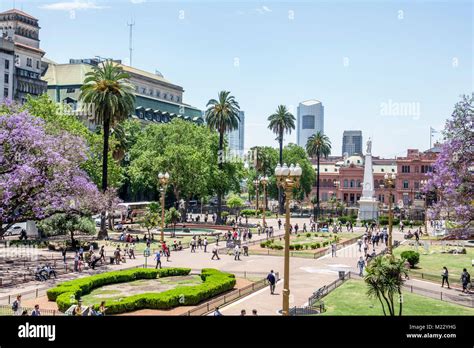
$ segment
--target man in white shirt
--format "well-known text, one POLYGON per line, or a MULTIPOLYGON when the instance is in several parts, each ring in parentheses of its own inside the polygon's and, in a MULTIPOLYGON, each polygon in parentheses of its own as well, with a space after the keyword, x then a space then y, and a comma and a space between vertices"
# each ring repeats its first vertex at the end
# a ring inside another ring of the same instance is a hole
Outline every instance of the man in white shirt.
POLYGON ((240 260, 240 248, 238 244, 237 243, 234 249, 234 260, 240 260))

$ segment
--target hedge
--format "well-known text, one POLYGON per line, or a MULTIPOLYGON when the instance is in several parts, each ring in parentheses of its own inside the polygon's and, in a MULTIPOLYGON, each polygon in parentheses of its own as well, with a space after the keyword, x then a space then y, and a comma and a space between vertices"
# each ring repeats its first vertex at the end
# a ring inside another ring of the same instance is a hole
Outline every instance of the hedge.
POLYGON ((87 277, 73 280, 61 283, 56 287, 48 290, 47 293, 48 300, 52 301, 56 301, 60 310, 63 311, 67 310, 71 305, 77 302, 76 299, 81 296, 89 293, 94 289, 103 286, 111 284, 128 282, 143 279, 155 279, 157 276, 164 277, 176 275, 188 275, 191 270, 187 268, 165 268, 160 270, 152 269, 135 269, 129 270, 108 272, 87 277))
MULTIPOLYGON (((182 286, 166 291, 159 293, 145 293, 126 297, 118 301, 106 302, 107 314, 115 314, 133 311, 141 309, 168 309, 183 305, 194 305, 229 290, 233 289, 236 283, 235 276, 229 273, 225 273, 214 269, 202 269, 201 276, 203 283, 195 286, 182 286)), ((190 273, 190 269, 182 268, 167 268, 159 270, 140 270, 148 272, 144 273, 134 270, 138 276, 127 280, 123 280, 117 282, 127 282, 139 279, 153 279, 158 275, 161 277, 180 275, 186 275, 190 273)), ((80 287, 73 284, 65 287, 70 289, 56 296, 56 301, 61 312, 67 310, 72 303, 70 300, 72 294, 76 298, 91 291, 93 287, 88 287, 88 292, 82 292, 80 287)), ((130 271, 120 271, 111 273, 122 273, 130 271)), ((109 277, 116 280, 116 274, 109 277)), ((111 281, 106 284, 117 283, 116 281, 111 281)), ((85 280, 96 276, 82 278, 85 280)), ((64 287, 64 283, 57 288, 64 287)), ((72 283, 76 281, 65 282, 72 283)), ((99 305, 94 306, 97 309, 99 305)), ((47 297, 50 298, 49 292, 47 297)))

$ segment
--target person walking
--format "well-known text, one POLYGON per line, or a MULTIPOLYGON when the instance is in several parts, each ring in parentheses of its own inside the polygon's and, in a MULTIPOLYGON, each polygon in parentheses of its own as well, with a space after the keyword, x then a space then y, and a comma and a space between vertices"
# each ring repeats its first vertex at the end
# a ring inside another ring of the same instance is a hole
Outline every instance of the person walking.
POLYGON ((39 306, 37 303, 34 307, 34 309, 31 314, 31 316, 41 316, 41 312, 40 311, 39 306))
POLYGON ((62 247, 64 248, 61 248, 61 252, 63 259, 63 263, 66 264, 66 247, 62 247))
POLYGON ((214 258, 217 258, 217 260, 220 260, 220 258, 218 254, 218 250, 217 246, 214 246, 212 252, 213 255, 212 256, 211 260, 214 260, 214 258))
POLYGON ((196 252, 195 250, 196 246, 196 241, 193 236, 193 240, 192 238, 190 242, 191 249, 191 253, 196 252))
POLYGON ((79 264, 79 258, 80 260, 79 254, 77 251, 74 258, 74 272, 78 272, 79 266, 78 268, 79 264))
POLYGON ((207 248, 208 242, 207 237, 205 237, 203 242, 204 250, 205 254, 207 252, 207 248))
POLYGON ((337 257, 336 254, 337 248, 336 243, 332 243, 331 245, 332 257, 337 257))
POLYGON ((240 260, 240 248, 238 244, 237 243, 234 249, 234 260, 240 260))
POLYGON ((358 251, 361 252, 363 251, 361 250, 362 244, 362 240, 359 238, 357 241, 358 247, 358 251))
POLYGON ((470 283, 470 275, 465 267, 461 276, 462 290, 463 293, 469 293, 468 286, 470 283))
POLYGON ((17 295, 16 299, 12 304, 12 309, 14 313, 13 315, 17 316, 21 316, 22 312, 23 312, 21 306, 21 299, 22 295, 20 294, 18 295, 17 295))
POLYGON ((449 281, 448 276, 449 278, 449 273, 447 267, 445 266, 443 266, 442 277, 442 286, 440 287, 444 287, 445 281, 449 290, 450 288, 449 281))
POLYGON ((280 231, 282 223, 281 219, 278 219, 278 228, 280 231))
POLYGON ((258 316, 257 311, 258 310, 254 309, 252 311, 252 315, 254 316, 258 316))
POLYGON ((213 316, 223 316, 219 309, 219 307, 216 307, 214 313, 213 311, 213 316))
POLYGON ((357 267, 359 268, 359 276, 363 277, 363 271, 365 267, 365 262, 362 256, 361 256, 357 263, 357 267))
POLYGON ((99 253, 99 259, 102 263, 106 261, 105 258, 105 247, 106 246, 102 245, 100 250, 99 253))
POLYGON ((133 259, 136 259, 134 251, 135 251, 135 244, 133 241, 132 243, 129 247, 129 258, 131 259, 133 256, 133 259))
POLYGON ((156 260, 156 265, 155 269, 156 269, 160 268, 161 270, 161 255, 160 251, 157 251, 155 254, 155 256, 154 260, 156 260))
POLYGON ((268 274, 266 279, 268 280, 270 287, 271 294, 273 295, 275 290, 276 278, 275 274, 273 270, 270 270, 272 271, 268 274))

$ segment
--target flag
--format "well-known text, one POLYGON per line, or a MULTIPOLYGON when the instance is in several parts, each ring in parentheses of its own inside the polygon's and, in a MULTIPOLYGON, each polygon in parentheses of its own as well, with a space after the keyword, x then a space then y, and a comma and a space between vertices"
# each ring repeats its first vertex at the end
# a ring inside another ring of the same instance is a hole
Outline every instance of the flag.
POLYGON ((431 127, 430 128, 430 134, 433 135, 434 133, 438 133, 438 131, 431 127))

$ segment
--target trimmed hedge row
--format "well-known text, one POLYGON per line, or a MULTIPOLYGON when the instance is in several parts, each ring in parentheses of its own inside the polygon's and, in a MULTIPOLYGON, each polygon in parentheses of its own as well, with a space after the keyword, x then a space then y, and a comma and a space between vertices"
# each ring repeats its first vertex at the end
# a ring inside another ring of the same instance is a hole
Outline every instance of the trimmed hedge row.
MULTIPOLYGON (((115 314, 133 311, 141 309, 168 309, 183 305, 195 305, 202 301, 234 288, 236 283, 235 276, 229 273, 225 273, 214 269, 202 269, 201 276, 203 283, 195 286, 182 286, 166 291, 159 293, 145 293, 126 297, 119 301, 106 301, 107 314, 115 314)), ((190 269, 186 268, 165 268, 160 270, 152 269, 141 269, 111 272, 75 280, 63 283, 47 292, 48 299, 57 301, 58 309, 64 312, 73 304, 77 303, 76 299, 81 296, 91 292, 95 288, 110 284, 133 281, 139 279, 153 279, 157 277, 163 277, 185 275, 190 274, 190 269)), ((99 305, 94 305, 97 310, 99 305)))
POLYGON ((203 283, 195 286, 182 286, 159 293, 146 293, 127 297, 119 301, 106 302, 107 314, 115 314, 133 311, 143 309, 169 309, 183 305, 195 305, 203 301, 225 292, 233 289, 236 283, 235 276, 229 273, 225 273, 215 269, 202 269, 201 276, 203 283))
POLYGON ((187 268, 165 268, 160 270, 152 269, 136 269, 120 271, 109 272, 69 281, 60 284, 56 287, 48 290, 47 293, 48 300, 56 302, 60 311, 65 311, 73 304, 77 304, 77 298, 81 296, 89 293, 94 289, 103 286, 111 284, 128 282, 143 279, 154 279, 158 277, 163 277, 181 275, 188 275, 191 270, 187 268))

